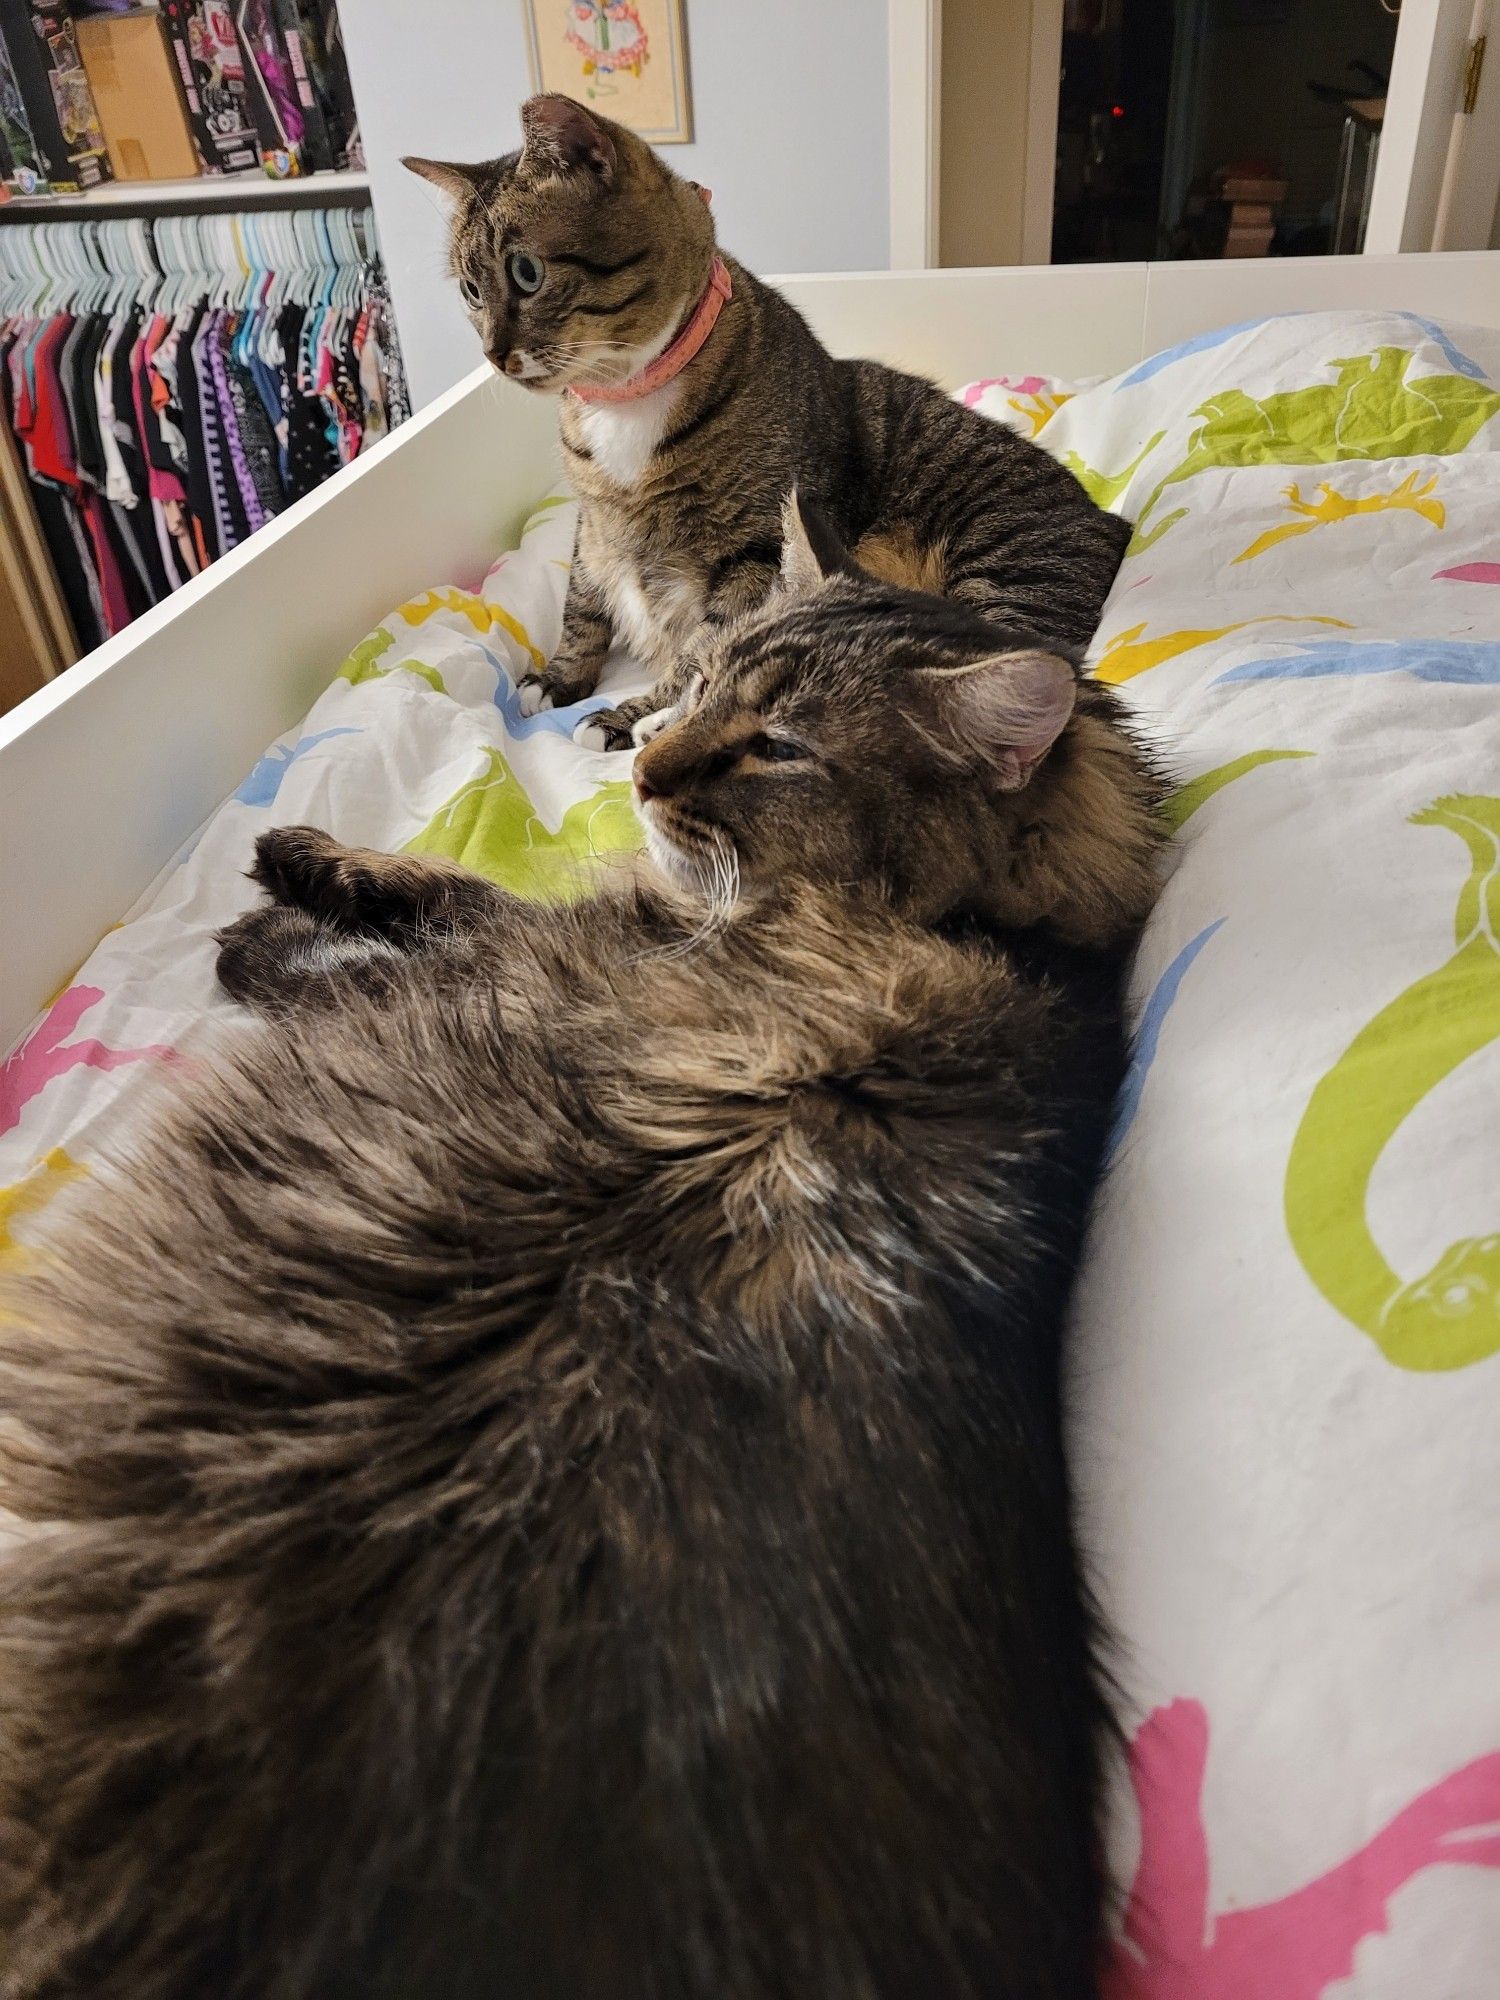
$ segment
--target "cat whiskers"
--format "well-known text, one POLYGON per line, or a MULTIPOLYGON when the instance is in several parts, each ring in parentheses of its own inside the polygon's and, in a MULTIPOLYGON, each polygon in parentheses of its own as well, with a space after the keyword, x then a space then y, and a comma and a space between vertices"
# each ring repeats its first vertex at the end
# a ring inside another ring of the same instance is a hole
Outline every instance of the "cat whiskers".
POLYGON ((695 889, 705 902, 701 921, 679 942, 642 955, 669 959, 684 957, 721 935, 729 924, 739 899, 741 883, 739 857, 733 841, 719 828, 704 829, 700 842, 689 849, 667 839, 648 822, 646 826, 648 850, 670 880, 695 889))
POLYGON ((599 340, 586 342, 559 344, 548 350, 547 363, 549 371, 575 369, 580 379, 586 375, 605 384, 628 380, 641 367, 639 343, 599 340))

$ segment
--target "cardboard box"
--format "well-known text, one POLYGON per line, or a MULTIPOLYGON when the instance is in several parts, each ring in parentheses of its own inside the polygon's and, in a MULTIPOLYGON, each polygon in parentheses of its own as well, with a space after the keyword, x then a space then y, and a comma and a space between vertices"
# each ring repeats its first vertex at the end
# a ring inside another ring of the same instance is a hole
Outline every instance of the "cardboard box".
POLYGON ((53 192, 76 192, 111 178, 105 141, 90 84, 80 60, 75 30, 63 0, 0 0, 0 31, 30 132, 37 166, 53 192))
POLYGON ((260 145, 251 110, 251 95, 240 44, 227 0, 163 0, 162 16, 176 62, 201 169, 208 174, 259 172, 262 162, 260 145))
POLYGON ((93 90, 116 178, 129 181, 196 178, 199 165, 175 64, 168 45, 160 16, 152 10, 123 15, 84 18, 77 25, 78 41, 93 90))

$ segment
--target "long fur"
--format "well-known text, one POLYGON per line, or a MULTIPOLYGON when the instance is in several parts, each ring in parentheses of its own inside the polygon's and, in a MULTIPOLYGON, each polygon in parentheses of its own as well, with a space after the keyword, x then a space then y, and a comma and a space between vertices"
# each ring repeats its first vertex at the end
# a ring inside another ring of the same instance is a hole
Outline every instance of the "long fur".
POLYGON ((728 845, 742 878, 732 900, 650 877, 562 909, 528 906, 455 868, 349 850, 308 829, 265 836, 257 868, 272 897, 226 936, 220 974, 266 1021, 199 1072, 12 1290, 0 1315, 1 1498, 33 1527, 0 1592, 1 1995, 13 2000, 1073 2000, 1094 1994, 1102 1892, 1095 1823, 1103 1707, 1070 1529, 1057 1393, 1060 1316, 1121 1055, 1117 969, 1154 889, 1156 784, 1099 692, 1020 793, 997 797, 945 727, 946 665, 995 641, 942 606, 843 577, 723 638, 696 708, 640 755, 655 839, 677 856, 728 845), (757 762, 765 728, 799 733, 808 764, 757 762), (1050 909, 1004 929, 1004 885, 1050 909), (1104 907, 1102 812, 1118 862, 1104 907))

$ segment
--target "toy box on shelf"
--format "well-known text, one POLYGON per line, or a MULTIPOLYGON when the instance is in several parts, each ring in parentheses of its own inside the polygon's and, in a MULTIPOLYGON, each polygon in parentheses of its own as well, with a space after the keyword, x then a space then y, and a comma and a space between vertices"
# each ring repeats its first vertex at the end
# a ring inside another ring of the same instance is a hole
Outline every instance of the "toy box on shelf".
POLYGON ((227 0, 163 0, 162 13, 182 85, 201 172, 212 175, 259 171, 262 163, 259 139, 252 112, 244 53, 227 0))
MULTIPOLYGON (((64 0, 0 0, 0 35, 7 56, 6 75, 0 77, 0 97, 6 96, 8 78, 23 110, 31 147, 30 162, 14 166, 5 177, 17 193, 75 193, 111 179, 111 171, 94 96, 81 60, 73 21, 64 0)), ((9 137, 12 120, 6 119, 6 150, 13 151, 9 137)))

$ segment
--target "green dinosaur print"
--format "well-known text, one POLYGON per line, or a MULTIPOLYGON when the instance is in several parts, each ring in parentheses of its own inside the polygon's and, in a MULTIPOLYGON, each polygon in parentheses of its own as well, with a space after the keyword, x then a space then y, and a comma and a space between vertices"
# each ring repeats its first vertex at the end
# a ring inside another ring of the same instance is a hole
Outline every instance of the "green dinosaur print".
POLYGON ((1383 345, 1370 354, 1331 361, 1337 379, 1255 400, 1237 388, 1213 396, 1193 413, 1200 422, 1190 435, 1188 454, 1156 487, 1140 511, 1137 523, 1143 523, 1168 487, 1210 469, 1272 464, 1313 464, 1461 453, 1500 408, 1500 392, 1466 375, 1434 375, 1407 382, 1413 351, 1383 345))
POLYGON ((395 643, 394 634, 383 628, 377 628, 353 649, 339 671, 339 676, 353 685, 376 677, 375 664, 395 643))
POLYGON ((1167 532, 1191 510, 1184 507, 1179 507, 1162 516, 1149 531, 1143 532, 1138 525, 1125 551, 1127 559, 1140 554, 1162 539, 1167 532))
POLYGON ((395 644, 395 636, 382 628, 371 635, 353 650, 338 675, 353 685, 379 680, 396 671, 408 672, 424 681, 433 691, 446 696, 448 692, 440 672, 435 667, 413 659, 399 661, 383 666, 376 664, 395 644))
POLYGON ((438 854, 457 861, 515 893, 543 901, 573 901, 589 889, 587 863, 607 855, 633 852, 643 844, 643 832, 630 803, 631 786, 625 782, 610 783, 568 808, 556 833, 547 830, 500 750, 486 749, 484 766, 439 811, 425 829, 407 844, 405 852, 438 854))
POLYGON ((523 539, 549 511, 568 504, 572 498, 570 494, 552 494, 539 501, 522 526, 523 539))
POLYGON ((1367 1198, 1377 1163, 1396 1132, 1421 1101, 1467 1059, 1500 1037, 1500 797, 1448 796, 1412 816, 1412 825, 1445 827, 1465 842, 1472 866, 1458 902, 1454 956, 1399 994, 1362 1029, 1310 1096, 1289 1157, 1284 1192, 1286 1222, 1294 1249, 1313 1283, 1344 1317, 1371 1336, 1392 1363, 1408 1370, 1430 1372, 1467 1367, 1500 1351, 1500 1232, 1453 1242, 1425 1276, 1405 1284, 1387 1262, 1368 1229, 1367 1198))
POLYGON ((1124 491, 1134 473, 1167 434, 1160 429, 1150 439, 1134 459, 1117 474, 1106 474, 1088 465, 1076 451, 1069 450, 1062 454, 1062 462, 1100 508, 1108 510, 1124 491))
POLYGON ((1161 816, 1169 831, 1175 834, 1215 794, 1252 770, 1273 762, 1311 757, 1315 752, 1285 749, 1267 749, 1251 752, 1207 771, 1180 787, 1169 796, 1161 810, 1161 816))

